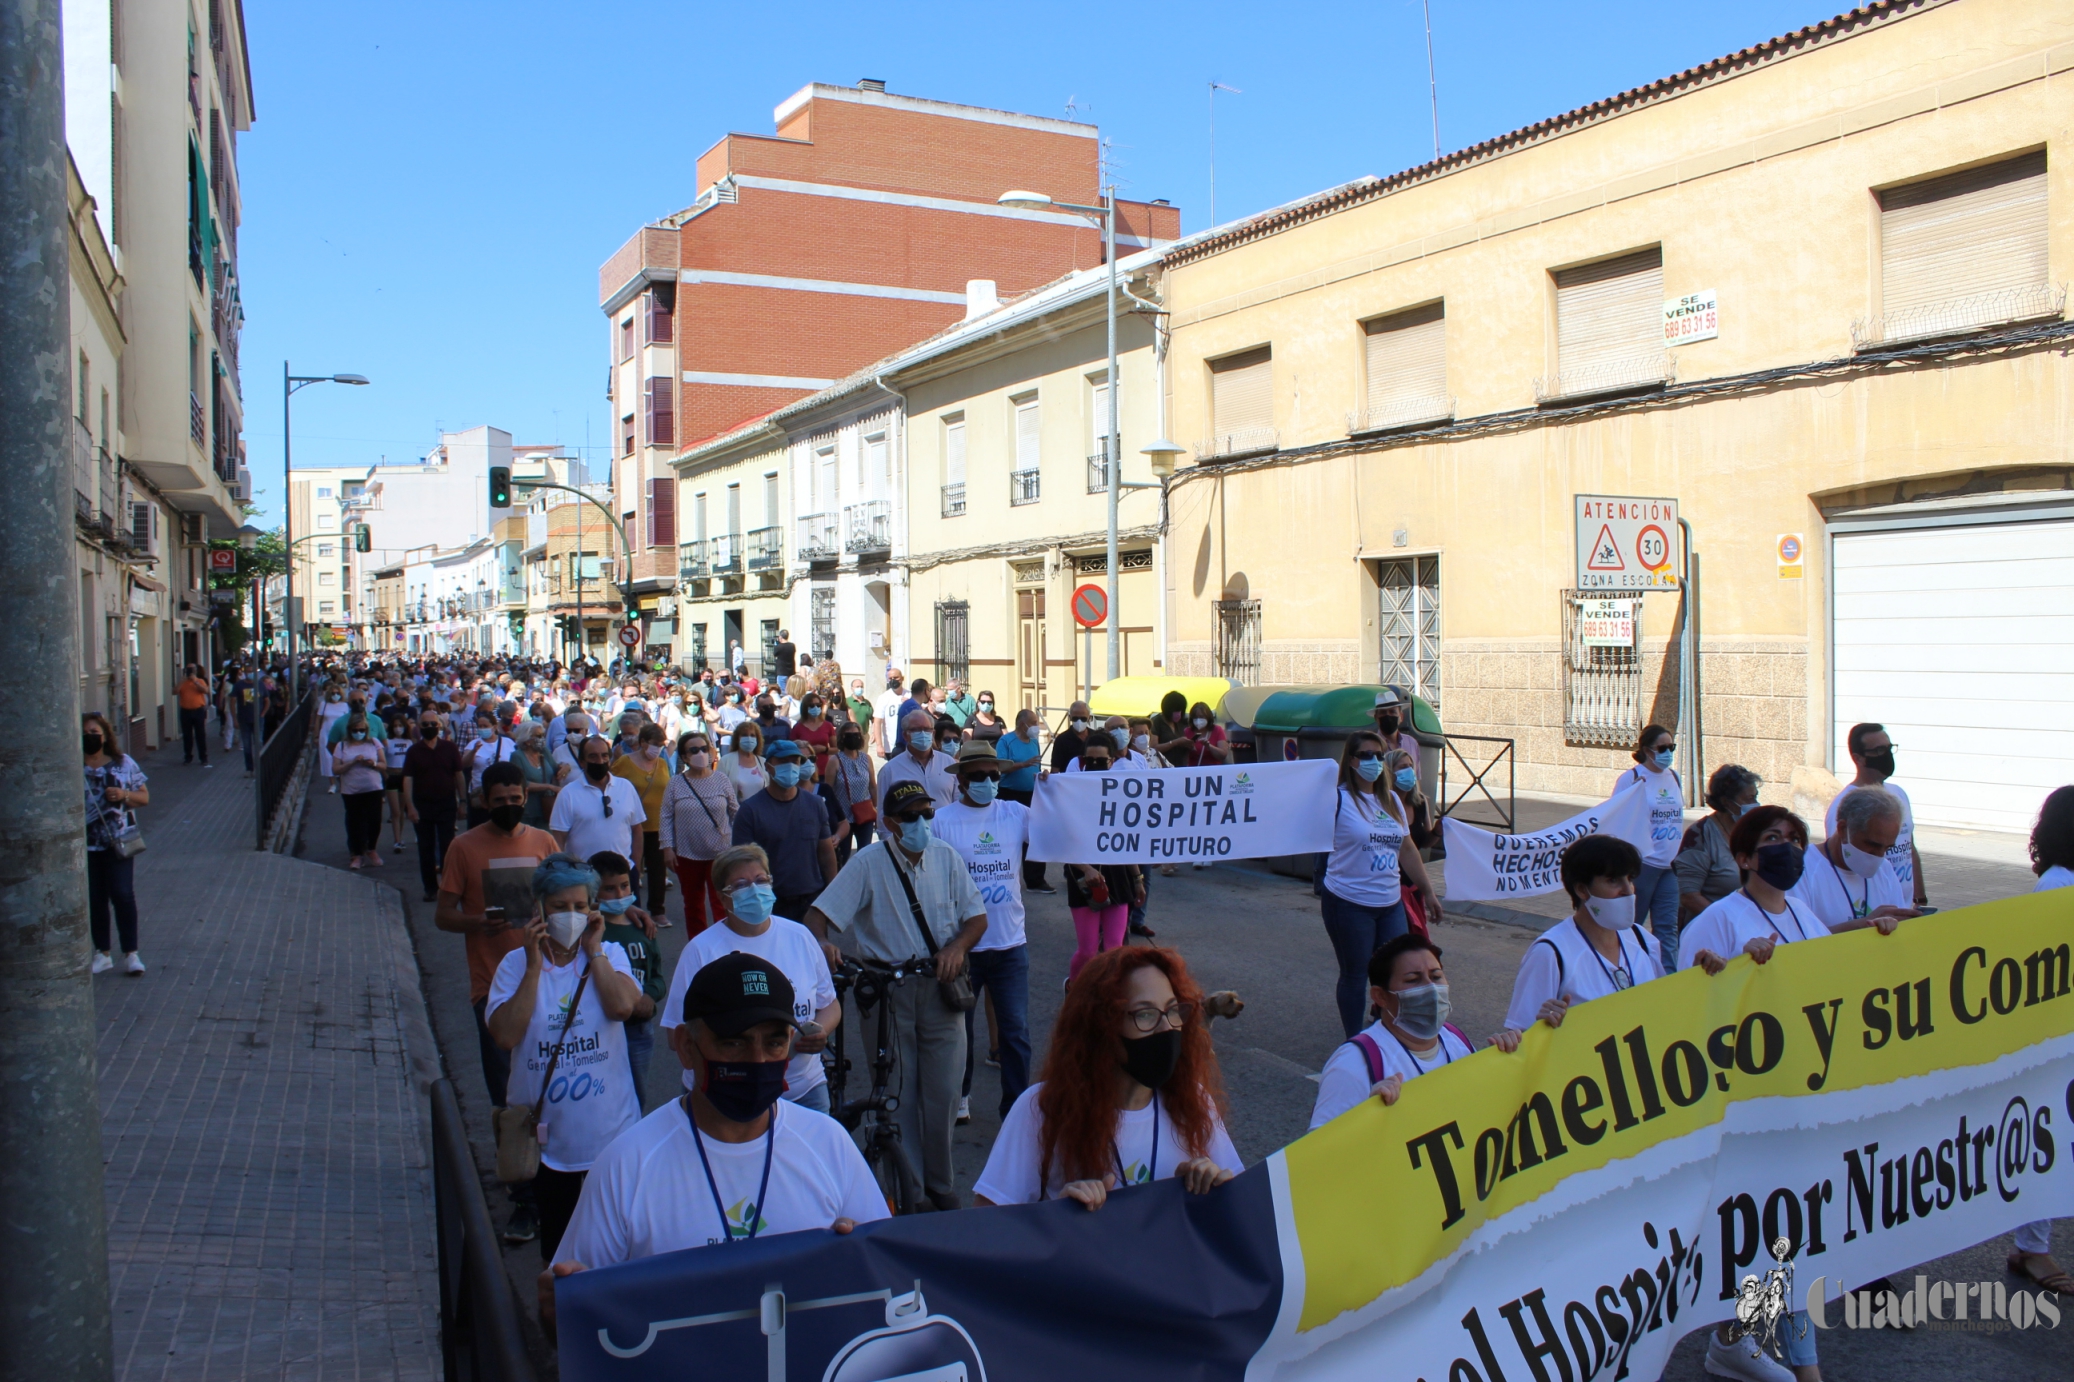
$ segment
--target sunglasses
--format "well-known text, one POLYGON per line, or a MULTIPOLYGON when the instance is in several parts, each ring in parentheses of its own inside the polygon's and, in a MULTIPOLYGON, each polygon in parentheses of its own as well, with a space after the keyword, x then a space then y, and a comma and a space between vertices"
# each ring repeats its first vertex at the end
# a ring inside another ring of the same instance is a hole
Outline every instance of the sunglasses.
POLYGON ((1386 756, 1381 752, 1366 751, 1353 754, 1355 761, 1364 762, 1370 762, 1381 761, 1386 756))
POLYGON ((982 772, 968 773, 964 775, 964 780, 968 782, 999 782, 1003 775, 997 771, 995 772, 982 772))

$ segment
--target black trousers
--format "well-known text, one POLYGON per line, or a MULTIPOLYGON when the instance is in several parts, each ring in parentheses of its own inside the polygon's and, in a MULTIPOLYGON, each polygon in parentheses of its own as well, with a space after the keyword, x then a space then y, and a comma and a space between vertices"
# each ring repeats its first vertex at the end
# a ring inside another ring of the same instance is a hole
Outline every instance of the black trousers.
POLYGON ((207 707, 193 710, 179 709, 178 714, 185 762, 193 762, 198 755, 203 764, 208 762, 207 707))
POLYGON ((642 836, 642 856, 638 863, 644 880, 646 897, 645 907, 653 916, 665 917, 667 878, 668 871, 664 864, 659 830, 652 831, 644 830, 642 836))
POLYGON ((539 1217, 539 1241, 543 1262, 551 1262, 560 1240, 565 1233, 579 1199, 587 1173, 562 1171, 542 1164, 532 1185, 539 1217))
POLYGON ((777 916, 803 923, 806 913, 818 897, 821 889, 817 889, 812 892, 803 894, 781 894, 776 897, 774 909, 777 916))
POLYGON ((124 953, 134 952, 138 947, 138 912, 134 884, 135 859, 122 857, 112 849, 104 848, 87 851, 90 930, 94 948, 102 952, 110 951, 109 913, 113 912, 116 930, 124 953))
POLYGON ((346 794, 342 796, 349 853, 356 857, 379 850, 383 813, 384 789, 379 788, 368 792, 346 794))
POLYGON ((425 892, 429 895, 436 894, 445 851, 455 837, 457 820, 457 806, 452 800, 435 803, 417 803, 418 818, 416 829, 421 875, 425 892))

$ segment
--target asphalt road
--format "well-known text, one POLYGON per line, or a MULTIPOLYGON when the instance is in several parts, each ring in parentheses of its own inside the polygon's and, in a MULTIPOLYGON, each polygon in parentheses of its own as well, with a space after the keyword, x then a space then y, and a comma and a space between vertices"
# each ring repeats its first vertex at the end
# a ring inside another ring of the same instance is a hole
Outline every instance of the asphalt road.
MULTIPOLYGON (((1148 920, 1161 944, 1180 949, 1204 990, 1234 989, 1248 1005, 1240 1018, 1212 1025, 1231 1110, 1228 1131, 1250 1165, 1304 1133, 1317 1088, 1313 1076, 1341 1039, 1332 1001, 1333 959, 1308 882, 1242 864, 1153 878, 1148 920)), ((1991 1334, 1832 1330, 1821 1338, 1825 1377, 1893 1382, 2074 1378, 2074 1317, 2061 1330, 1991 1334)), ((384 824, 384 869, 370 872, 400 889, 410 922, 437 1040, 487 1174, 492 1146, 461 938, 436 931, 419 887, 415 846, 407 830, 404 853, 391 853, 384 824)), ((1520 956, 1539 930, 1560 918, 1561 904, 1538 898, 1520 907, 1449 917, 1436 933, 1449 972, 1455 1024, 1480 1041, 1501 1024, 1520 956)), ((1038 1070, 1075 942, 1063 891, 1054 896, 1027 895, 1031 968, 1031 1017, 1038 1070)), ((1958 854, 1925 857, 1934 898, 1949 907, 2025 891, 2032 880, 2006 841, 1992 841, 1958 854)), ((982 1061, 975 1064, 972 1122, 955 1136, 959 1187, 969 1197, 997 1128, 998 1073, 982 1061)), ((2018 1284, 2003 1268, 2006 1237, 1893 1276, 2018 1284)), ((343 807, 318 784, 310 798, 300 850, 305 857, 344 868, 343 807)), ((1701 1382, 1703 1339, 1684 1339, 1663 1376, 1670 1382, 1701 1382)), ((676 1058, 659 1042, 646 1082, 651 1107, 677 1087, 676 1058)), ((507 1266, 530 1306, 538 1250, 530 1245, 506 1251, 507 1266)), ((1574 812, 1573 804, 1521 799, 1520 827, 1533 828, 1574 812)), ((681 924, 661 933, 665 961, 673 965, 683 940, 681 924)), ((2074 1264, 2074 1221, 2056 1239, 2061 1262, 2074 1264)), ((501 1192, 491 1190, 492 1217, 503 1222, 501 1192)), ((668 910, 681 923, 681 900, 673 887, 668 910)), ((860 1059, 851 1079, 869 1079, 860 1059)))

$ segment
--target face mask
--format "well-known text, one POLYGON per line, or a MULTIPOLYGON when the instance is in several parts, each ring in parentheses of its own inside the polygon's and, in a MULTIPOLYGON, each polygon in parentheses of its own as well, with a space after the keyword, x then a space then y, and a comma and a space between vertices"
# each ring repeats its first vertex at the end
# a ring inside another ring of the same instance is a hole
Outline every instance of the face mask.
POLYGON ((1801 848, 1789 842, 1781 842, 1760 846, 1756 852, 1757 864, 1755 872, 1759 878, 1782 891, 1793 887, 1801 879, 1804 869, 1804 856, 1801 848))
POLYGON ((490 821, 503 831, 508 833, 514 831, 522 823, 525 811, 524 804, 507 804, 491 807, 487 813, 490 821))
POLYGON ((1891 746, 1865 757, 1866 764, 1883 778, 1891 777, 1895 771, 1894 749, 1891 746))
POLYGON ((857 737, 846 737, 841 742, 840 747, 845 751, 856 751, 863 747, 862 739, 857 737))
POLYGON ((559 947, 566 949, 575 946, 588 927, 589 923, 587 913, 578 911, 552 912, 546 918, 551 940, 559 947))
POLYGON ((1209 725, 1209 721, 1201 717, 1195 717, 1192 721, 1194 728, 1199 731, 1207 729, 1209 725))
POLYGON ((724 1118, 737 1123, 752 1122, 770 1109, 784 1091, 788 1061, 783 1059, 769 1062, 707 1062, 702 1087, 707 1098, 724 1118))
POLYGON ((755 754, 759 746, 759 740, 754 737, 738 737, 736 741, 737 752, 755 754))
POLYGON ((919 754, 924 754, 930 751, 934 742, 933 735, 926 731, 912 732, 908 737, 909 746, 912 751, 919 754))
POLYGON ((1084 733, 1089 727, 1089 722, 1084 718, 1077 718, 1072 721, 1073 730, 1084 733))
POLYGON ((978 702, 978 708, 983 712, 992 712, 995 703, 991 700, 982 700, 978 702))
POLYGON ((1675 749, 1665 749, 1656 751, 1651 757, 1656 767, 1660 770, 1669 769, 1674 761, 1675 749))
POLYGON ((1863 879, 1870 879, 1876 876, 1885 861, 1884 854, 1869 853, 1859 849, 1845 839, 1841 849, 1845 865, 1853 874, 1863 879))
POLYGON ((925 851, 932 839, 930 823, 925 817, 899 823, 900 842, 908 852, 918 854, 925 851))
POLYGON ((621 897, 607 900, 602 898, 597 905, 600 912, 607 916, 619 916, 625 914, 635 902, 635 896, 631 893, 621 897))
POLYGON ((1108 771, 1110 766, 1109 761, 1105 759, 1083 760, 1083 771, 1094 773, 1103 773, 1108 771))
POLYGON ((1585 907, 1592 920, 1602 927, 1616 932, 1631 929, 1636 923, 1636 898, 1632 893, 1621 897, 1607 898, 1589 895, 1585 899, 1585 907))
POLYGON ((819 718, 823 712, 821 707, 817 706, 811 706, 804 708, 803 714, 808 718, 819 718))
POLYGON ((695 768, 704 769, 709 763, 709 754, 704 749, 690 751, 686 756, 687 765, 695 768))
POLYGON ((1385 734, 1395 734, 1401 722, 1398 713, 1392 712, 1375 716, 1379 730, 1385 734))
POLYGON ((1129 738, 1127 730, 1119 728, 1111 731, 1111 737, 1118 749, 1122 749, 1128 746, 1129 738))
POLYGON ((1416 790, 1418 784, 1417 773, 1411 769, 1402 769, 1395 774, 1393 780, 1398 789, 1407 792, 1416 790))
POLYGON ((685 703, 685 698, 679 694, 671 697, 671 704, 675 707, 682 708, 685 703))
POLYGON ((477 733, 480 740, 487 741, 494 740, 497 736, 497 730, 492 726, 478 727, 477 733))
POLYGON ((733 914, 744 923, 751 926, 761 925, 773 914, 776 895, 773 887, 768 884, 753 884, 733 890, 728 894, 733 914))
POLYGON ((990 804, 996 799, 999 786, 998 782, 983 780, 970 782, 966 788, 967 795, 974 803, 982 806, 990 804))
POLYGON ((801 765, 787 762, 773 766, 770 771, 772 782, 782 788, 791 788, 797 786, 801 776, 801 765))
POLYGON ((1733 806, 1731 811, 1732 819, 1739 820, 1758 804, 1754 802, 1748 803, 1739 803, 1733 806))
POLYGON ((733 705, 739 705, 742 700, 742 696, 738 694, 731 694, 728 698, 729 703, 733 705))
POLYGON ((1357 774, 1363 781, 1374 783, 1381 776, 1384 765, 1380 759, 1357 760, 1355 766, 1357 774))
POLYGON ((102 737, 98 734, 82 735, 83 752, 87 755, 92 755, 100 752, 102 744, 102 737))
POLYGON ((369 736, 369 731, 356 729, 348 732, 348 739, 355 741, 365 741, 369 736))
POLYGON ((1430 983, 1395 992, 1397 1007, 1394 1024, 1407 1035, 1420 1041, 1435 1039, 1452 1011, 1448 985, 1430 983))
POLYGON ((639 748, 638 752, 645 761, 652 762, 660 756, 661 750, 660 746, 651 744, 642 744, 639 748))
POLYGON ((428 741, 434 740, 438 738, 440 731, 437 725, 426 725, 421 728, 421 734, 422 738, 428 741))
POLYGON ((1158 1090, 1172 1077, 1181 1053, 1182 1033, 1171 1028, 1125 1040, 1121 1068, 1131 1079, 1148 1088, 1158 1090))
POLYGON ((610 775, 610 769, 609 764, 586 760, 583 765, 586 777, 593 782, 604 782, 610 775))
POLYGON ((1141 753, 1149 748, 1150 740, 1149 735, 1140 734, 1131 739, 1131 746, 1141 753))

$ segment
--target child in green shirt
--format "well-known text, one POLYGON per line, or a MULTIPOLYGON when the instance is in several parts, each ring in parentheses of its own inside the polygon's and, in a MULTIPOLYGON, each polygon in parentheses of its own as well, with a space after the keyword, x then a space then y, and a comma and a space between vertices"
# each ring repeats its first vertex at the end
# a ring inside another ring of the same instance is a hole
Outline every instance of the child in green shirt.
POLYGON ((667 980, 656 938, 656 927, 670 925, 666 918, 656 918, 636 905, 630 861, 616 852, 602 851, 587 861, 600 877, 596 905, 606 915, 602 940, 622 946, 643 992, 643 1001, 623 1024, 635 1090, 644 1112, 648 1111, 642 1087, 653 1049, 652 1021, 667 992, 667 980))

